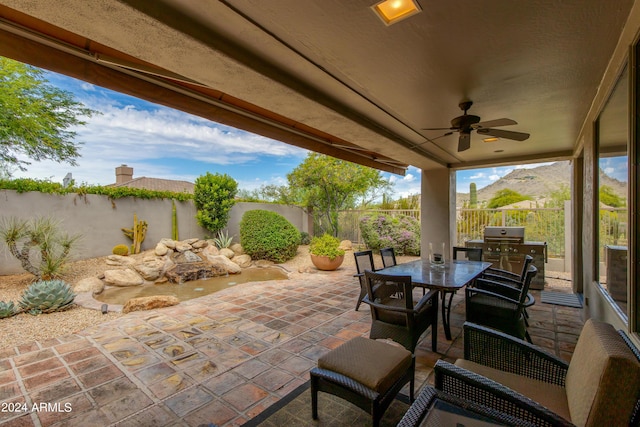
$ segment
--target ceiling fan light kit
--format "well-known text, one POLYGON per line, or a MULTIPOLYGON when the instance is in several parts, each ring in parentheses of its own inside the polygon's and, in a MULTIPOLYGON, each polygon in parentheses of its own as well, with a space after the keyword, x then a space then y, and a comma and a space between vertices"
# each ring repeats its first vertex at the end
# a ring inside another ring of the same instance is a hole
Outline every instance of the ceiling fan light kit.
POLYGON ((458 153, 469 149, 471 144, 471 132, 475 130, 478 134, 487 135, 483 142, 495 142, 502 138, 519 141, 523 141, 529 138, 530 134, 521 132, 510 131, 499 129, 493 129, 493 127, 498 127, 518 124, 515 120, 504 118, 481 122, 481 118, 475 115, 467 114, 467 112, 474 103, 471 101, 465 101, 459 104, 459 108, 465 113, 451 120, 451 127, 447 128, 426 128, 422 130, 445 130, 449 131, 444 136, 453 133, 450 131, 455 131, 459 133, 458 148, 458 153))

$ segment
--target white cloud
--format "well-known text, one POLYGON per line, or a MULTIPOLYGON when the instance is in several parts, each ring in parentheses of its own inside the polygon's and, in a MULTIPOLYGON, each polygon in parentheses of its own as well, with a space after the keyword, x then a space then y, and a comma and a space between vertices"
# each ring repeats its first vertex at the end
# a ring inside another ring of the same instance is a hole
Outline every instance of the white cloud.
POLYGON ((487 178, 492 181, 496 181, 500 179, 502 177, 499 175, 493 174, 495 175, 491 175, 487 178))

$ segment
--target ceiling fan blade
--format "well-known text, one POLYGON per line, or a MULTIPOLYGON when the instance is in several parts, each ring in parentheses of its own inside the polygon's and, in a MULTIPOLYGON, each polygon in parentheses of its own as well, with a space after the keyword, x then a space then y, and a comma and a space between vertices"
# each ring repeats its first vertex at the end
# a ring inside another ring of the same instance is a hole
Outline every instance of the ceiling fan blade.
POLYGON ((421 130, 456 130, 456 128, 448 127, 444 127, 440 128, 421 128, 421 130))
POLYGON ((477 129, 477 134, 487 135, 519 141, 523 141, 529 138, 530 134, 526 133, 510 131, 496 129, 486 128, 477 129))
POLYGON ((459 140, 458 145, 458 152, 461 152, 469 149, 471 144, 470 133, 468 132, 460 132, 459 140))
POLYGON ((517 122, 511 119, 506 118, 502 118, 500 119, 492 120, 488 121, 480 122, 474 125, 472 125, 472 127, 477 129, 482 128, 487 128, 504 126, 515 125, 517 124, 517 122))

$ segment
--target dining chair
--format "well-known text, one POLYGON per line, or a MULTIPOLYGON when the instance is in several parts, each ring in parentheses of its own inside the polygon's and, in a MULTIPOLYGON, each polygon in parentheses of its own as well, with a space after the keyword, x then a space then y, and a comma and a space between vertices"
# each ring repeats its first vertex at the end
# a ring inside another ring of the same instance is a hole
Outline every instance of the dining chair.
POLYGON ((386 268, 394 266, 397 264, 395 254, 394 248, 392 247, 386 247, 388 248, 384 248, 380 249, 380 254, 382 259, 383 267, 384 268, 386 268))
POLYGON ((459 258, 459 254, 465 255, 466 260, 473 261, 482 261, 483 252, 482 248, 477 248, 461 247, 455 246, 451 249, 453 249, 453 255, 452 259, 454 260, 463 259, 459 258))
POLYGON ((364 272, 367 270, 372 271, 377 271, 374 265, 373 254, 372 250, 363 250, 365 251, 354 252, 354 256, 355 260, 357 273, 353 276, 358 278, 360 286, 360 293, 357 301, 355 310, 358 311, 364 297, 367 293, 365 282, 364 272))
POLYGON ((431 326, 432 350, 437 352, 437 343, 438 291, 434 290, 427 292, 418 302, 414 304, 412 280, 410 276, 394 276, 366 270, 365 275, 367 294, 363 301, 371 307, 372 322, 369 339, 390 339, 400 344, 413 353, 422 334, 431 326))
MULTIPOLYGON (((482 274, 482 278, 503 283, 503 284, 521 289, 523 285, 528 267, 533 263, 533 257, 526 255, 523 258, 523 263, 522 270, 518 273, 512 272, 507 270, 491 267, 482 274)), ((535 304, 535 299, 531 293, 528 293, 525 305, 526 308, 535 304)), ((524 311, 525 324, 528 326, 528 321, 529 315, 526 309, 524 311)))
POLYGON ((523 259, 522 268, 520 272, 512 272, 508 270, 496 268, 497 267, 490 267, 483 273, 483 277, 486 277, 492 280, 503 278, 513 281, 514 284, 521 283, 523 282, 527 271, 529 266, 533 262, 533 258, 529 255, 524 255, 523 259))
POLYGON ((529 287, 533 278, 537 273, 537 268, 530 264, 520 289, 499 282, 481 278, 476 279, 476 287, 466 287, 465 293, 466 321, 475 323, 499 330, 505 333, 531 342, 531 338, 527 330, 527 325, 525 314, 529 287))
MULTIPOLYGON (((459 259, 460 254, 465 254, 466 260, 473 261, 482 261, 482 248, 475 248, 459 247, 455 246, 451 249, 453 250, 452 255, 453 253, 452 259, 455 260, 459 259)), ((450 316, 450 309, 452 302, 453 297, 457 290, 447 291, 442 289, 441 294, 443 307, 447 307, 446 314, 447 318, 446 320, 443 318, 443 322, 446 322, 446 324, 450 324, 450 320, 448 316, 450 316), (446 299, 448 293, 448 303, 446 299)), ((443 317, 445 316, 445 311, 443 311, 443 317)), ((476 282, 474 281, 470 285, 474 286, 472 285, 476 282)))

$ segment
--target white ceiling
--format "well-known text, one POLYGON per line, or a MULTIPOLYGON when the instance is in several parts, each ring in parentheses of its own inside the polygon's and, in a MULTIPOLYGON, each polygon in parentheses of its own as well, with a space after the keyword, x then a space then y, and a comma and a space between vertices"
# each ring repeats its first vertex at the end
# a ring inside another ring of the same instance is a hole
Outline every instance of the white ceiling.
POLYGON ((423 12, 387 28, 369 7, 377 0, 121 0, 0 0, 1 4, 101 44, 378 153, 421 168, 474 166, 510 162, 571 157, 581 128, 630 11, 634 0, 446 0, 419 0, 423 12), (467 98, 475 103, 469 112, 487 120, 508 117, 519 123, 502 129, 532 133, 527 141, 482 142, 480 136, 473 134, 471 149, 457 154, 457 134, 436 139, 444 132, 421 130, 427 127, 448 127, 451 119, 461 114, 457 104, 467 98))

